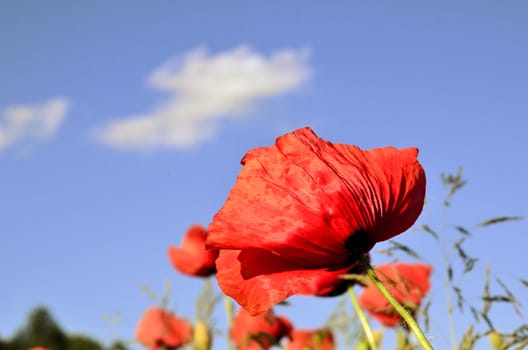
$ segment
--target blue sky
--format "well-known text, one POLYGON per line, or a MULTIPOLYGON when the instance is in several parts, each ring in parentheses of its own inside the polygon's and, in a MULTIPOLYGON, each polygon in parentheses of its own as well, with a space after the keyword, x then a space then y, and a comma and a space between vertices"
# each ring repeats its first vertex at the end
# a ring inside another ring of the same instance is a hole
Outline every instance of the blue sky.
MULTIPOLYGON (((172 282, 171 300, 179 314, 192 317, 195 297, 203 282, 176 274, 169 265, 166 252, 169 244, 179 244, 185 229, 193 223, 208 224, 225 199, 240 169, 239 160, 248 149, 272 144, 277 136, 309 124, 319 136, 334 142, 356 144, 364 148, 386 146, 417 146, 428 178, 428 204, 418 222, 440 227, 447 222, 446 241, 455 236, 449 224, 473 225, 492 216, 526 215, 527 176, 528 50, 527 2, 439 2, 334 2, 330 5, 312 1, 268 2, 158 1, 24 2, 7 0, 1 3, 0 18, 0 200, 2 247, 0 257, 0 336, 8 336, 23 322, 26 312, 39 303, 48 305, 65 329, 92 334, 106 343, 117 337, 131 340, 137 320, 152 300, 139 288, 144 284, 161 294, 165 278, 172 282), (455 172, 460 165, 469 181, 444 217, 440 206, 445 192, 439 181, 440 172, 455 172), (103 319, 103 315, 119 315, 121 321, 113 325, 103 319)), ((518 221, 480 229, 465 247, 480 259, 475 273, 461 281, 478 306, 485 265, 521 294, 516 278, 527 278, 523 263, 527 221, 518 221)), ((436 266, 431 297, 434 306, 432 337, 440 349, 450 344, 445 315, 442 256, 436 244, 422 233, 409 232, 397 239, 424 253, 425 260, 436 266)), ((336 300, 294 298, 290 309, 280 308, 300 327, 318 327, 336 304, 336 300)), ((495 316, 508 327, 519 324, 507 307, 495 316)), ((458 318, 457 333, 462 333, 470 320, 467 313, 458 318)), ((215 317, 221 329, 224 322, 221 309, 215 317)), ((388 259, 374 254, 373 263, 388 259)))

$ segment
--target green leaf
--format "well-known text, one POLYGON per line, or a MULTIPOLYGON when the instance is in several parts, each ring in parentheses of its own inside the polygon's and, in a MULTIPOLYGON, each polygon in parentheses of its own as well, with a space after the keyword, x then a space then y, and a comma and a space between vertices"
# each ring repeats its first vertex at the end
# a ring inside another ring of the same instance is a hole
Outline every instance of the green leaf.
POLYGON ((466 180, 462 179, 462 168, 459 168, 456 174, 447 174, 441 173, 440 177, 442 181, 445 186, 449 187, 449 191, 444 203, 445 206, 449 206, 452 198, 455 193, 468 183, 466 180))
POLYGON ((497 278, 497 281, 499 284, 503 289, 510 300, 509 301, 514 309, 514 310, 518 316, 522 319, 523 319, 522 312, 521 314, 520 308, 520 304, 519 302, 509 288, 504 284, 500 278, 497 278))
POLYGON ((488 265, 486 266, 485 279, 485 284, 483 290, 482 296, 483 304, 482 309, 480 313, 485 322, 487 323, 490 329, 494 329, 490 319, 489 320, 488 314, 491 308, 491 303, 488 299, 490 296, 490 266, 488 265))
POLYGON ((480 319, 479 312, 472 306, 471 305, 470 310, 476 322, 478 323, 480 319))
POLYGON ((402 244, 395 241, 389 241, 389 243, 393 246, 390 248, 397 250, 399 250, 414 258, 419 259, 420 259, 420 257, 416 251, 407 246, 402 244))
POLYGON ((478 258, 468 258, 465 262, 465 267, 463 273, 464 274, 470 272, 473 268, 475 264, 478 260, 478 258))
POLYGON ((525 218, 521 216, 501 216, 503 217, 492 218, 484 221, 476 225, 477 226, 479 227, 483 227, 499 223, 501 223, 509 221, 515 221, 522 220, 525 218))
POLYGON ((424 223, 421 227, 423 231, 427 232, 428 233, 433 236, 437 241, 439 238, 438 234, 427 225, 425 224, 424 223))
POLYGON ((358 274, 346 274, 338 276, 341 278, 347 280, 355 281, 365 286, 369 285, 370 281, 370 280, 366 275, 358 274))
POLYGON ((424 316, 424 327, 426 332, 428 332, 430 328, 430 322, 429 309, 431 305, 431 301, 428 301, 424 307, 422 309, 422 313, 424 316))
POLYGON ((473 325, 471 325, 466 331, 463 336, 458 348, 458 349, 463 350, 472 350, 478 338, 478 334, 473 333, 473 325))
POLYGON ((461 226, 455 226, 456 229, 462 234, 467 236, 471 236, 470 232, 468 230, 461 226))
POLYGON ((156 293, 147 285, 145 284, 140 287, 142 292, 146 294, 153 302, 158 302, 158 297, 156 293))
POLYGON ((458 287, 456 286, 452 286, 453 291, 454 291, 457 298, 457 305, 460 311, 463 312, 463 307, 465 300, 462 294, 462 290, 458 287))
POLYGON ((447 271, 448 277, 449 282, 451 283, 453 279, 453 270, 451 265, 449 263, 447 271))
POLYGON ((463 262, 464 264, 464 269, 463 274, 470 272, 473 268, 475 264, 478 260, 478 258, 473 258, 468 256, 466 252, 463 249, 461 245, 465 241, 466 237, 462 237, 459 241, 455 242, 454 247, 457 251, 459 256, 463 262))

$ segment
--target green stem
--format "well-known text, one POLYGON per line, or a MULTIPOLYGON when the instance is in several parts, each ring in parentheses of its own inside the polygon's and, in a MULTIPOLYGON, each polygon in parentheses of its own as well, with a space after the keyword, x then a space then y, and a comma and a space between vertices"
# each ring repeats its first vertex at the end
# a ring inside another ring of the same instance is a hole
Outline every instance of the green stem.
POLYGON ((423 332, 415 320, 411 315, 394 297, 379 279, 374 270, 367 259, 364 256, 360 257, 360 261, 367 275, 381 293, 391 305, 395 310, 403 319, 407 324, 417 339, 424 349, 429 350, 434 350, 434 349, 425 336, 423 332))
MULTIPOLYGON (((443 261, 444 260, 446 275, 445 285, 446 295, 447 309, 449 324, 449 329, 451 344, 451 348, 454 350, 457 348, 455 330, 454 320, 453 315, 453 304, 451 296, 451 285, 449 273, 449 256, 447 251, 445 238, 442 241, 443 261)), ((447 213, 447 205, 445 204, 449 200, 448 196, 444 202, 444 206, 442 212, 442 237, 446 237, 447 213)))
POLYGON ((234 313, 233 304, 230 298, 226 295, 224 295, 224 309, 226 313, 227 321, 227 337, 228 349, 230 350, 234 350, 234 345, 232 341, 231 342, 230 334, 233 323, 234 317, 234 313))
POLYGON ((377 350, 376 342, 373 335, 372 330, 364 313, 359 303, 358 299, 354 290, 352 286, 347 289, 347 291, 351 301, 354 309, 359 319, 366 336, 369 347, 370 350, 377 350))
MULTIPOLYGON (((449 328, 451 344, 452 349, 456 349, 457 348, 456 341, 455 329, 453 315, 453 305, 451 297, 450 289, 450 285, 448 273, 446 267, 446 280, 445 285, 447 305, 447 309, 449 324, 449 328)), ((446 266, 449 266, 449 262, 447 257, 447 253, 444 259, 446 266)))

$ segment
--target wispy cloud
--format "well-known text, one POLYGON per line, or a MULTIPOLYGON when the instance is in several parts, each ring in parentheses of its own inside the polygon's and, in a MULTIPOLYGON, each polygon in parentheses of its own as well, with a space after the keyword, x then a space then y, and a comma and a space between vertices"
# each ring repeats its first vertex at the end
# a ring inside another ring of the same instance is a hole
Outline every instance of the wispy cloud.
POLYGON ((28 143, 42 142, 51 139, 57 132, 66 116, 70 104, 67 99, 58 97, 49 100, 41 104, 9 106, 0 112, 0 152, 10 147, 20 143, 28 143))
POLYGON ((96 132, 97 139, 103 143, 118 148, 136 150, 150 150, 158 148, 188 148, 214 135, 217 129, 219 119, 243 114, 253 106, 260 99, 281 94, 298 87, 310 77, 310 69, 307 64, 308 54, 306 50, 285 49, 274 53, 267 57, 243 45, 231 50, 211 55, 203 48, 193 50, 181 57, 171 59, 153 71, 147 81, 150 87, 169 93, 169 99, 149 112, 125 117, 111 122, 103 128, 96 132))

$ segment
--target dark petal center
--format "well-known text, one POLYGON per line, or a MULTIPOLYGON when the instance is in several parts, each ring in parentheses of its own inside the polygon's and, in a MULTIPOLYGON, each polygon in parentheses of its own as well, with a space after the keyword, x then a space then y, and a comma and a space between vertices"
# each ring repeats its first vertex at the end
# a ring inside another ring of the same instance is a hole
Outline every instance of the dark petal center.
POLYGON ((348 238, 345 243, 346 248, 349 253, 349 258, 351 263, 359 261, 360 256, 366 255, 372 247, 369 236, 367 232, 363 230, 359 230, 351 234, 348 238))

